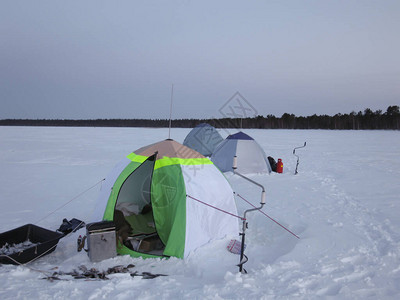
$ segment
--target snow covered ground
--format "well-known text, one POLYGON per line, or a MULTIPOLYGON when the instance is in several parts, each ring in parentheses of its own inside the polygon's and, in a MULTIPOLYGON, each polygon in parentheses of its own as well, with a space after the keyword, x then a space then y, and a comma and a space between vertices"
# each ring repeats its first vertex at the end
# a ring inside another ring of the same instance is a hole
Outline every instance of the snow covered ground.
MULTIPOLYGON (((246 235, 248 262, 245 266, 249 274, 240 274, 236 265, 240 257, 227 251, 228 239, 212 242, 197 250, 185 260, 138 259, 122 256, 92 264, 85 253, 76 251, 76 240, 79 234, 86 234, 83 229, 61 240, 54 252, 27 266, 0 265, 0 299, 9 299, 254 299, 400 299, 400 131, 256 130, 243 130, 259 142, 269 156, 283 159, 284 174, 251 175, 251 178, 265 185, 267 192, 267 203, 263 211, 301 237, 296 238, 259 212, 249 214, 249 228, 246 235), (109 275, 110 280, 87 281, 76 279, 49 282, 42 279, 46 272, 61 271, 68 272, 83 265, 104 270, 111 266, 133 264, 138 272, 162 273, 169 276, 146 280, 126 274, 109 275), (293 148, 307 141, 307 147, 296 151, 300 156, 299 175, 293 175, 297 159, 292 154, 293 148)), ((78 218, 88 222, 94 210, 100 184, 81 195, 80 194, 100 181, 122 157, 140 147, 165 139, 169 129, 129 128, 70 128, 0 127, 0 233, 28 223, 55 230, 59 227, 63 218, 78 218)), ((256 205, 260 199, 260 189, 229 173, 228 178, 236 192, 256 205)), ((180 143, 191 129, 172 129, 172 137, 180 143)), ((237 203, 240 214, 249 206, 238 197, 237 203)), ((220 131, 224 138, 236 130, 220 131)))

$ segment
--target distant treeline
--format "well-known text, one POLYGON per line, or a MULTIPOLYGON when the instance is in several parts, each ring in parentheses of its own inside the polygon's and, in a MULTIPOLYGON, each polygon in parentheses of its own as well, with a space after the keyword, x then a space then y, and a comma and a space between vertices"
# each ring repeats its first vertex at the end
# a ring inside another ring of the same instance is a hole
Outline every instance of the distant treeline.
MULTIPOLYGON (((260 116, 249 118, 189 119, 178 119, 172 120, 172 127, 192 128, 201 123, 208 123, 217 128, 249 128, 272 129, 327 129, 350 130, 385 129, 400 130, 400 113, 399 106, 389 106, 385 112, 378 110, 374 112, 368 108, 361 112, 352 112, 349 114, 337 114, 333 116, 323 115, 314 115, 305 117, 301 116, 298 117, 293 114, 284 113, 281 117, 275 117, 274 115, 260 116)), ((0 121, 0 126, 54 126, 77 127, 168 127, 170 122, 166 119, 107 119, 75 120, 43 119, 39 120, 27 119, 4 119, 0 121)))

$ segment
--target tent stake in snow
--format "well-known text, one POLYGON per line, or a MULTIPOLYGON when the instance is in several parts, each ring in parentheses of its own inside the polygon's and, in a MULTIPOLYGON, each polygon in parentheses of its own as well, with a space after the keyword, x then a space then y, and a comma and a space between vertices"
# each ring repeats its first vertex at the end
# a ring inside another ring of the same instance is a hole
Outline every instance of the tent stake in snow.
POLYGON ((244 255, 245 239, 245 231, 248 227, 248 224, 246 220, 246 216, 248 212, 254 211, 261 210, 265 203, 265 198, 266 196, 264 186, 252 180, 241 174, 236 171, 237 167, 237 156, 234 156, 232 170, 233 168, 233 173, 262 188, 260 207, 256 207, 251 209, 246 210, 244 213, 242 229, 242 231, 240 234, 242 238, 241 245, 240 260, 239 267, 239 271, 242 273, 247 273, 247 271, 243 268, 243 264, 247 262, 248 261, 247 256, 244 255))
POLYGON ((299 156, 295 154, 295 150, 300 148, 304 148, 306 146, 306 142, 304 142, 304 145, 299 147, 294 148, 293 151, 293 156, 294 154, 297 158, 297 162, 296 164, 295 173, 294 172, 295 176, 298 172, 297 169, 298 169, 299 161, 299 156))

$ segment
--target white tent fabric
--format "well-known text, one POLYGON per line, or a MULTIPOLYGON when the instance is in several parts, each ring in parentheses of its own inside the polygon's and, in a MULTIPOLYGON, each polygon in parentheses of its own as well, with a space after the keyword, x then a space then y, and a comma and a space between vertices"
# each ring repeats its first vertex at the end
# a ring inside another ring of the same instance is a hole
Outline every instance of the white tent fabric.
POLYGON ((218 145, 223 141, 223 139, 217 130, 212 126, 206 123, 202 123, 197 126, 191 130, 184 140, 183 145, 184 145, 200 153, 205 156, 210 156, 218 145))
POLYGON ((213 207, 208 206, 189 197, 186 200, 186 224, 185 257, 193 250, 207 243, 216 237, 221 238, 227 236, 236 237, 239 231, 238 222, 233 220, 234 216, 228 214, 216 209, 217 208, 223 210, 232 214, 237 215, 237 210, 232 189, 229 183, 214 165, 210 164, 201 166, 201 168, 194 170, 192 166, 181 166, 186 188, 186 194, 205 203, 212 205, 213 207))
POLYGON ((242 132, 240 132, 229 136, 217 147, 211 157, 211 159, 216 166, 223 172, 227 172, 232 171, 233 161, 234 156, 237 156, 237 171, 244 174, 257 173, 270 173, 272 170, 265 153, 258 143, 253 138, 242 132))

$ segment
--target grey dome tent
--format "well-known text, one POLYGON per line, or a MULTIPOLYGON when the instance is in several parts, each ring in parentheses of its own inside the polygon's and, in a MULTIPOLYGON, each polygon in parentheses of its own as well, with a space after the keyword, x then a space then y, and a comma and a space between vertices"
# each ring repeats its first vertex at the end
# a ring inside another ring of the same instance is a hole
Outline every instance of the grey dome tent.
POLYGON ((191 130, 184 140, 183 145, 184 145, 200 153, 205 156, 210 156, 218 145, 223 141, 223 139, 216 129, 212 126, 206 123, 201 123, 191 130))
POLYGON ((223 172, 232 171, 233 160, 234 156, 237 156, 237 171, 244 174, 255 173, 270 173, 272 170, 269 162, 264 151, 260 146, 253 138, 242 132, 240 132, 228 136, 215 150, 210 158, 217 167, 223 172))

